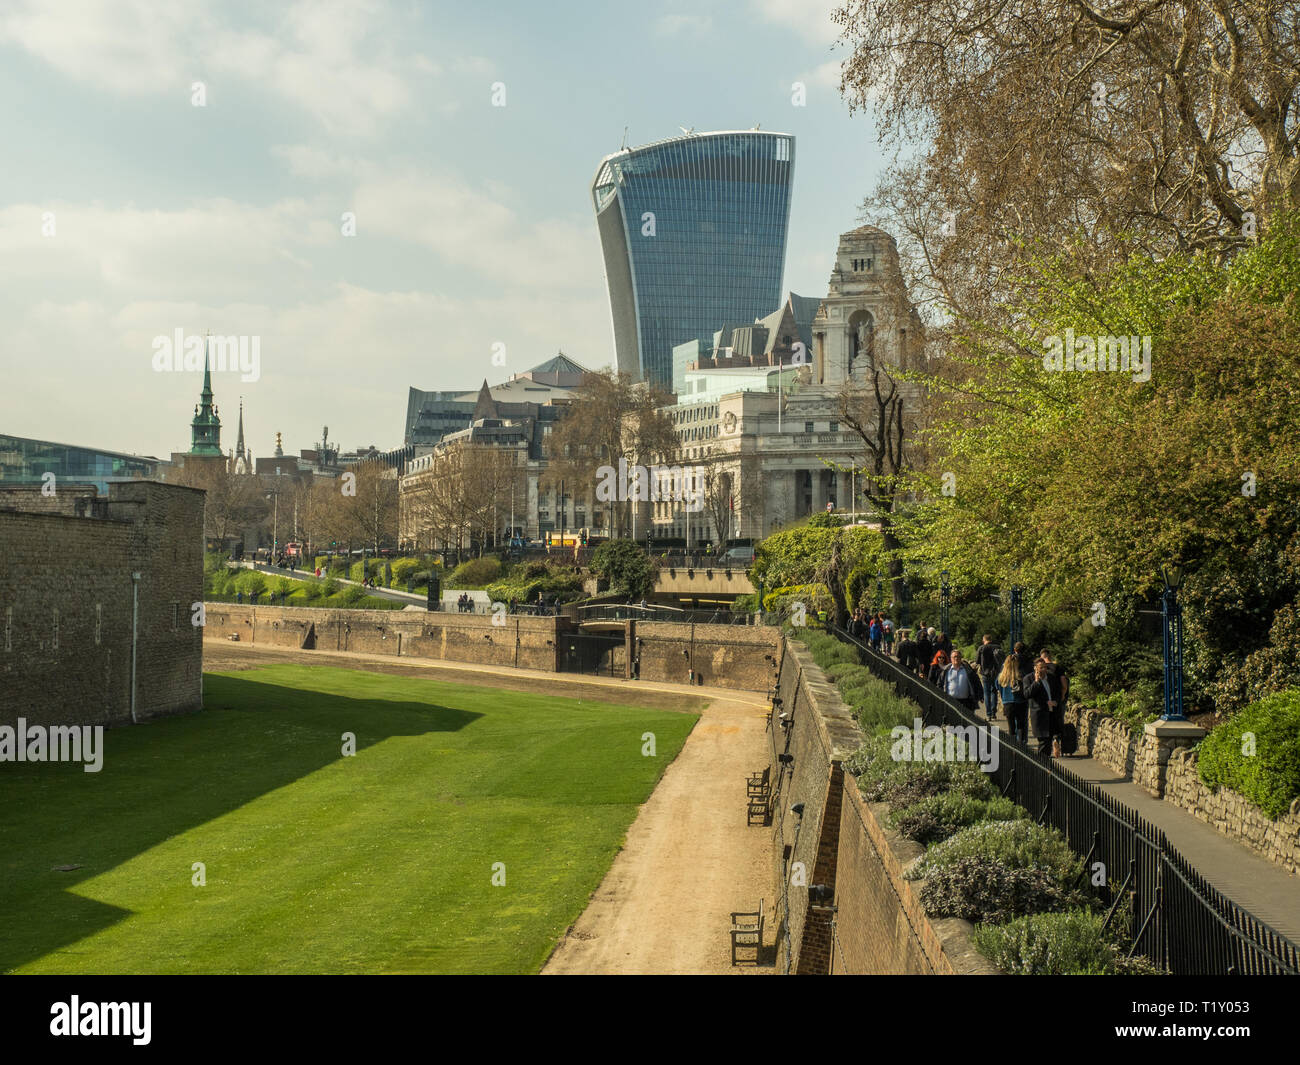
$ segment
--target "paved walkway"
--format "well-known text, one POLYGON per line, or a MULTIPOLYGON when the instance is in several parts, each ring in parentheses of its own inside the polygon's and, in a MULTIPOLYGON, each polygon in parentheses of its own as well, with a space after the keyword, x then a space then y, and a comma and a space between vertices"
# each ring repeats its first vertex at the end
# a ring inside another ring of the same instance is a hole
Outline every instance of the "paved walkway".
MULTIPOLYGON (((743 778, 766 761, 766 699, 733 693, 715 696, 629 830, 626 843, 586 909, 558 945, 542 974, 772 974, 771 964, 731 966, 730 912, 756 910, 762 897, 770 914, 775 900, 771 855, 771 829, 746 824, 743 778)), ((770 923, 764 935, 770 948, 773 932, 770 923)))
MULTIPOLYGON (((1125 803, 1153 826, 1163 830, 1169 842, 1218 890, 1300 947, 1300 880, 1175 805, 1156 798, 1104 764, 1084 755, 1061 758, 1059 763, 1084 779, 1098 784, 1102 790, 1125 803)), ((1006 728, 1004 716, 993 721, 1001 729, 1006 728)))

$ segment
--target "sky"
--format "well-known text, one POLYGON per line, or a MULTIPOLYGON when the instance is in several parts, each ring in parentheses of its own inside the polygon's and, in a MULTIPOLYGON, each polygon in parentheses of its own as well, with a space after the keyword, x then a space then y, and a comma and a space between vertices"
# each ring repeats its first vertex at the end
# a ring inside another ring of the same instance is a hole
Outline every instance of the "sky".
POLYGON ((762 128, 796 135, 796 154, 785 289, 824 296, 839 234, 862 223, 860 204, 883 166, 870 115, 851 114, 837 91, 843 50, 830 17, 835 0, 711 0, 542 4, 516 0, 491 5, 343 0, 289 4, 209 4, 180 0, 7 0, 0 8, 0 217, 0 433, 161 457, 186 449, 202 371, 165 369, 163 338, 215 335, 258 337, 257 373, 219 369, 213 380, 226 452, 234 445, 240 397, 253 454, 271 455, 277 430, 289 455, 314 445, 324 425, 342 448, 401 446, 408 388, 475 390, 485 377, 496 383, 562 352, 591 369, 613 364, 613 339, 590 188, 599 161, 626 141, 632 147, 695 130, 762 128))

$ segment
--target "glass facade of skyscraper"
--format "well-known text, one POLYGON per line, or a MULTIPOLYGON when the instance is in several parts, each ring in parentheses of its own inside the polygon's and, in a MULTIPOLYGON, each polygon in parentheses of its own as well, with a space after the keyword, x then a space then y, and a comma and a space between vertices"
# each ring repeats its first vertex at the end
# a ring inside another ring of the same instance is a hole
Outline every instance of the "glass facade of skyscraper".
POLYGON ((619 369, 672 388, 674 346, 711 334, 722 321, 750 322, 780 304, 794 160, 794 137, 785 134, 751 131, 692 134, 613 154, 602 161, 591 189, 604 255, 619 369))

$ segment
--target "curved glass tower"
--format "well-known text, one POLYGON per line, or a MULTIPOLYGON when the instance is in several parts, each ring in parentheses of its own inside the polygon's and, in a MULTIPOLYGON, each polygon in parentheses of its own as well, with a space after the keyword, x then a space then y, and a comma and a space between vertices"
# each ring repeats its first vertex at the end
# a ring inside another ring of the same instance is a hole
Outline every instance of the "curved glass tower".
POLYGON ((591 188, 604 258, 618 369, 671 390, 673 346, 711 334, 725 322, 750 323, 780 304, 795 146, 792 135, 755 131, 689 134, 608 155, 601 163, 591 188))

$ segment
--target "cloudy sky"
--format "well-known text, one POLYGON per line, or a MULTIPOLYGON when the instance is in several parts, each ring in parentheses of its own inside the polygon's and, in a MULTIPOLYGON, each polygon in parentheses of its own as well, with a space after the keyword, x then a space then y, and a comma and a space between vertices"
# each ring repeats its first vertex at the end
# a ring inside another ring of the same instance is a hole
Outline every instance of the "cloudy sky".
POLYGON ((292 4, 208 4, 179 0, 7 0, 0 8, 0 312, 0 433, 162 456, 187 448, 199 375, 154 370, 155 337, 204 332, 261 337, 260 378, 217 375, 223 449, 232 447, 240 395, 253 452, 269 455, 279 430, 289 453, 312 445, 324 424, 342 447, 401 445, 407 388, 468 389, 528 368, 561 350, 593 369, 612 362, 612 335, 589 187, 598 162, 627 136, 630 146, 696 130, 761 128, 796 134, 796 166, 785 287, 807 295, 824 295, 838 233, 859 223, 859 205, 881 165, 870 116, 850 116, 837 91, 840 58, 829 0, 720 0, 472 4, 338 0, 292 4), (796 80, 806 84, 806 107, 791 103, 796 80), (504 84, 505 106, 493 106, 493 83, 504 84), (506 367, 491 365, 497 343, 505 345, 506 367), (355 236, 343 236, 345 211, 355 216, 355 236))

